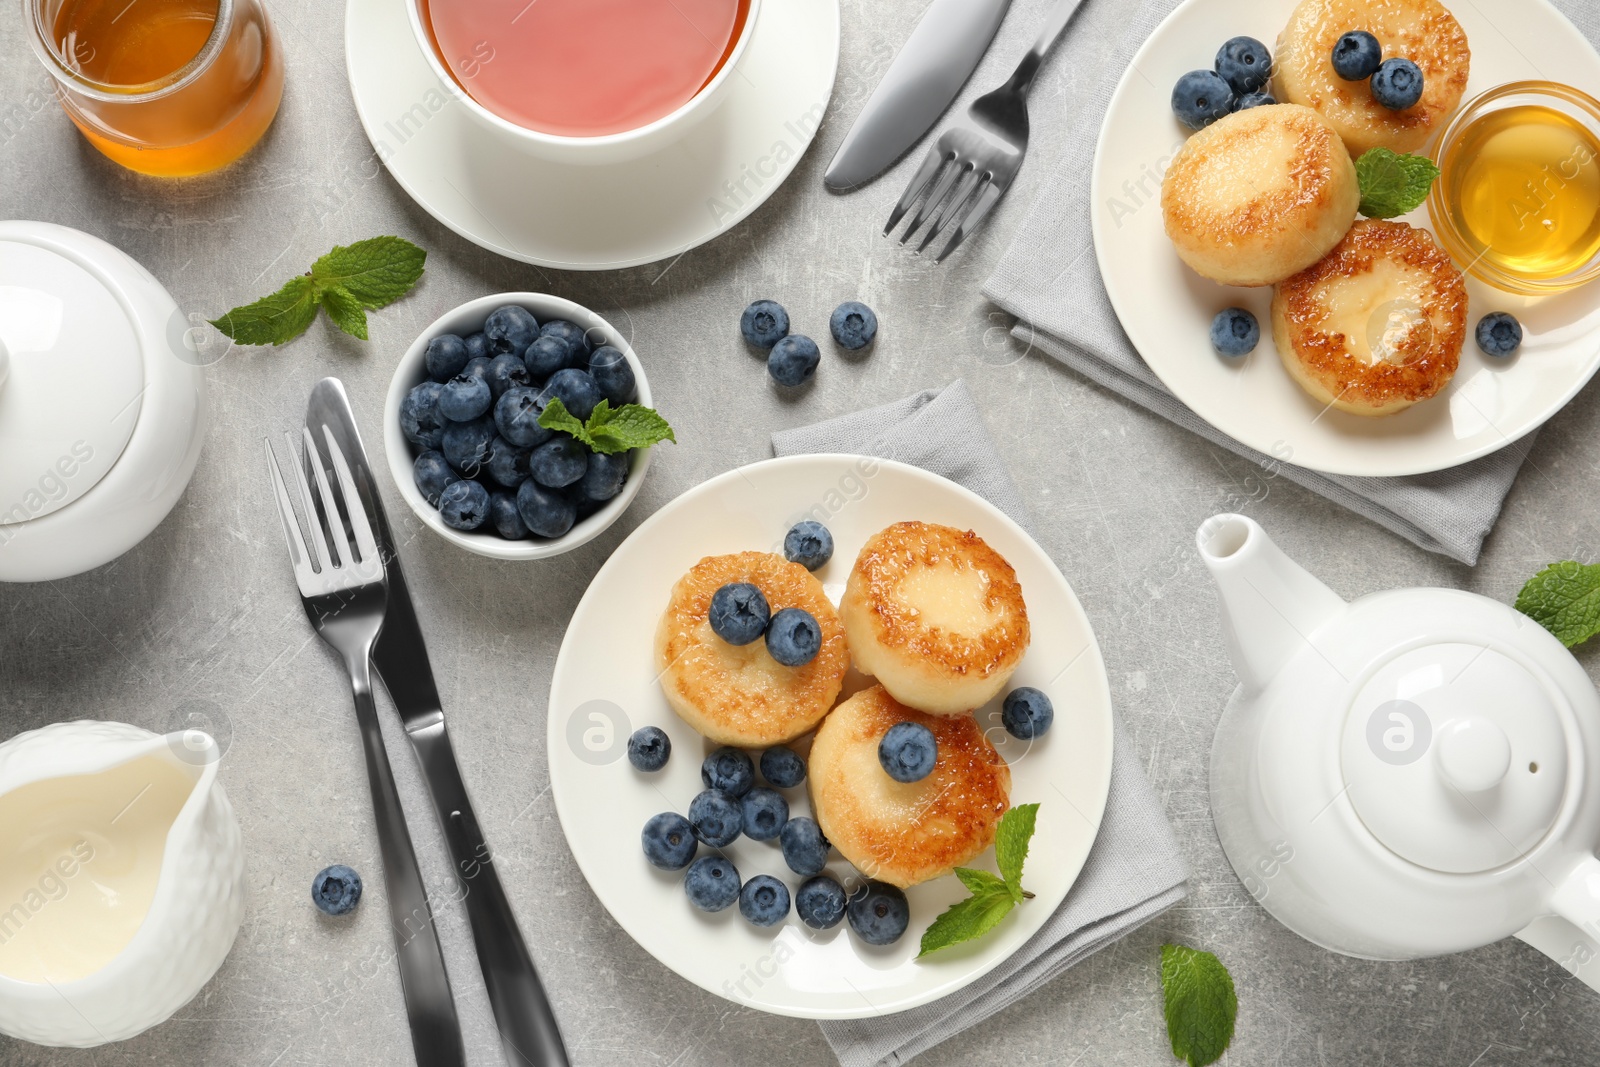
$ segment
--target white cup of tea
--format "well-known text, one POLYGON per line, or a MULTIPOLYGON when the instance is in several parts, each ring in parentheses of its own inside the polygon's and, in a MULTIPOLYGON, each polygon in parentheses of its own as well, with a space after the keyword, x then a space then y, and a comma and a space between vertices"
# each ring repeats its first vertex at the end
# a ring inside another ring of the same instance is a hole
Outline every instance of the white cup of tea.
POLYGON ((639 3, 635 12, 626 11, 631 0, 488 0, 406 0, 415 39, 434 74, 479 126, 536 157, 567 164, 609 164, 641 158, 672 144, 724 102, 754 31, 762 0, 688 0, 666 5, 639 3), (580 46, 546 48, 545 40, 584 42, 580 46), (658 47, 672 62, 659 63, 660 55, 638 53, 658 47), (528 38, 533 37, 540 56, 530 56, 528 38))

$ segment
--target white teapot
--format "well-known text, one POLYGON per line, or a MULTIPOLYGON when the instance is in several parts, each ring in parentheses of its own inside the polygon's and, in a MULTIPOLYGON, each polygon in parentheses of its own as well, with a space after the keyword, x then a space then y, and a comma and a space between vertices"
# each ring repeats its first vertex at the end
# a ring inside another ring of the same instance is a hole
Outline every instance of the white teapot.
POLYGON ((1263 907, 1296 933, 1323 947, 1352 956, 1395 961, 1466 950, 1516 934, 1600 990, 1600 697, 1582 667, 1549 632, 1508 605, 1462 590, 1418 589, 1374 593, 1348 604, 1288 558, 1252 519, 1226 513, 1207 520, 1196 534, 1199 552, 1217 583, 1228 651, 1240 681, 1219 722, 1210 764, 1210 795, 1218 837, 1234 869, 1263 907))
POLYGON ((153 531, 180 498, 198 461, 207 427, 203 357, 193 331, 163 287, 136 261, 101 239, 60 225, 0 220, 0 582, 55 580, 98 567, 121 555, 153 531))
POLYGON ((244 910, 244 853, 239 827, 218 779, 217 744, 197 730, 162 736, 119 722, 61 723, 19 735, 0 745, 0 1032, 37 1044, 87 1047, 129 1038, 167 1019, 193 997, 221 966, 241 926, 244 910))

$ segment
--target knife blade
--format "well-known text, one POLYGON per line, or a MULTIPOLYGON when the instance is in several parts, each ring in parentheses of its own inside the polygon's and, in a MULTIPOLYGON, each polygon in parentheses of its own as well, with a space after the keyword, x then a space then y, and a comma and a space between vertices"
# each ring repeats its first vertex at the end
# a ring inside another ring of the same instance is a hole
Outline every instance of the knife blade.
MULTIPOLYGON (((339 379, 325 378, 314 387, 307 405, 306 425, 327 426, 344 454, 371 523, 388 582, 388 606, 372 661, 398 710, 417 755, 460 880, 476 948, 507 1062, 513 1067, 569 1067, 570 1062, 558 1024, 493 863, 492 855, 478 824, 453 751, 425 643, 394 540, 345 391, 339 379)), ((319 450, 319 461, 328 466, 328 457, 319 450)))
POLYGON ((990 46, 1012 0, 933 0, 925 13, 854 122, 825 172, 824 183, 834 190, 852 190, 881 174, 929 131, 958 94, 990 46))

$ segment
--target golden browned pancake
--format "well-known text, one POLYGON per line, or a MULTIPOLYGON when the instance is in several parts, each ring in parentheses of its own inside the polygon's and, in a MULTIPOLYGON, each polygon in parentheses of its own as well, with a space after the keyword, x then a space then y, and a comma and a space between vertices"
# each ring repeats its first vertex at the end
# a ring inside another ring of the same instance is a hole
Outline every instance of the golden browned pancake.
POLYGON ((1444 390, 1455 372, 1466 333, 1468 300, 1461 274, 1427 231, 1397 222, 1363 219, 1325 259, 1275 287, 1272 309, 1273 338, 1283 363, 1295 380, 1318 401, 1358 415, 1384 415, 1399 411, 1444 390))
POLYGON ((824 721, 813 740, 807 769, 813 812, 825 836, 849 862, 868 877, 904 887, 930 880, 972 860, 992 843, 999 820, 1009 807, 1010 770, 973 717, 928 716, 899 704, 879 685, 842 702, 824 721), (901 783, 891 778, 878 761, 878 744, 891 725, 904 721, 920 722, 934 733, 939 752, 933 771, 919 782, 901 783))
POLYGON ((803 567, 771 553, 747 552, 702 559, 677 583, 656 631, 656 659, 665 696, 678 715, 706 737, 718 743, 746 747, 763 747, 793 739, 810 730, 829 710, 839 693, 849 662, 842 625, 820 582, 803 567), (815 616, 822 633, 821 650, 811 662, 799 667, 785 667, 771 658, 762 639, 740 647, 727 643, 711 629, 708 614, 711 598, 722 585, 747 581, 761 590, 774 614, 782 608, 801 608, 815 616))
POLYGON ((1360 196, 1355 168, 1338 134, 1312 110, 1283 104, 1246 109, 1227 116, 1191 136, 1177 154, 1163 179, 1161 200, 1165 230, 1183 261, 1200 275, 1228 285, 1260 286, 1274 283, 1314 263, 1336 244, 1355 218, 1360 196))
POLYGON ((1452 14, 1438 0, 1301 0, 1279 38, 1275 54, 1273 92, 1278 100, 1314 108, 1337 130, 1353 157, 1379 145, 1401 153, 1417 152, 1458 106, 1469 75, 1470 51, 1466 35, 1452 14), (1380 41, 1384 59, 1403 57, 1417 64, 1424 76, 1423 94, 1417 105, 1397 111, 1384 107, 1372 97, 1368 80, 1346 81, 1334 71, 1331 60, 1333 46, 1344 33, 1354 30, 1368 31, 1380 41))
POLYGON ((1029 647, 1030 628, 1022 591, 1011 565, 975 533, 923 522, 902 522, 884 529, 867 541, 856 559, 839 609, 856 667, 882 684, 897 701, 926 712, 947 715, 965 714, 989 701, 1005 684, 1029 647))

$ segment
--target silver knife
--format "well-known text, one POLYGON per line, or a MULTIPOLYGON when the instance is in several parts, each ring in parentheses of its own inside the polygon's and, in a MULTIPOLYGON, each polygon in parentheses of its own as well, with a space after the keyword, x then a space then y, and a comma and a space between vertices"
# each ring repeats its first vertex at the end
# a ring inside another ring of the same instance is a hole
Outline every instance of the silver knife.
MULTIPOLYGON (((327 426, 347 459, 360 496, 366 505, 388 581, 388 607, 373 661, 413 743, 455 865, 507 1063, 513 1067, 570 1067, 563 1038, 478 824, 450 742, 426 648, 392 534, 344 388, 339 380, 327 377, 315 386, 307 405, 306 426, 327 426)), ((328 468, 328 457, 319 450, 319 461, 328 468)))
POLYGON ((933 0, 840 145, 824 176, 825 185, 836 190, 851 190, 878 176, 927 133, 953 101, 990 46, 1012 0, 933 0))

